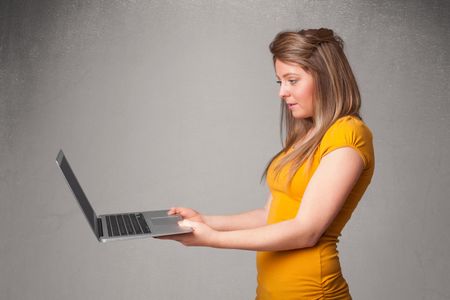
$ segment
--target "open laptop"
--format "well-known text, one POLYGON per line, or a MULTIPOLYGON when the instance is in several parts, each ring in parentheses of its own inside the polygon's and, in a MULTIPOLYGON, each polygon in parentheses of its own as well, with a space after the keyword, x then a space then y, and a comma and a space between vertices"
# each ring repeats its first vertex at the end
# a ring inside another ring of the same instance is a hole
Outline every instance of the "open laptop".
POLYGON ((154 237, 169 235, 180 234, 192 232, 192 229, 188 227, 182 227, 178 225, 178 221, 182 220, 182 217, 178 215, 167 215, 168 210, 161 210, 138 212, 103 215, 97 215, 89 202, 72 170, 67 159, 61 149, 57 156, 56 161, 68 183, 84 214, 97 239, 101 242, 131 239, 137 238, 154 237))

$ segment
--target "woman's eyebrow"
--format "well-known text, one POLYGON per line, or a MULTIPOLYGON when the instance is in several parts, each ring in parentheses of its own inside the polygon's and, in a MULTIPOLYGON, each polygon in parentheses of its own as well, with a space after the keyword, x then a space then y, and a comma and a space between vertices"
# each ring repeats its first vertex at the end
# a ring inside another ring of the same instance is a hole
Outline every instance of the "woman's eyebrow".
POLYGON ((286 73, 282 76, 285 77, 293 75, 298 76, 301 75, 299 73, 289 72, 290 73, 286 73))
MULTIPOLYGON (((296 76, 300 76, 300 74, 298 73, 289 72, 282 75, 283 78, 294 75, 296 76)), ((276 77, 277 78, 279 79, 280 78, 277 74, 276 77)))

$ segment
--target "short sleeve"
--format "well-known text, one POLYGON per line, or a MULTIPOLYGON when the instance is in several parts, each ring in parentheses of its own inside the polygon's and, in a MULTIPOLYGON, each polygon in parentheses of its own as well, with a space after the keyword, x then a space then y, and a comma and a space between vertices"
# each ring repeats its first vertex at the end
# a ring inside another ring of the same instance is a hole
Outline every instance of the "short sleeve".
POLYGON ((318 149, 320 153, 321 158, 333 151, 339 148, 346 147, 350 147, 357 151, 364 163, 364 168, 367 168, 373 165, 374 155, 372 139, 372 134, 369 128, 364 123, 364 122, 357 118, 352 116, 347 116, 339 119, 330 127, 323 137, 318 149))

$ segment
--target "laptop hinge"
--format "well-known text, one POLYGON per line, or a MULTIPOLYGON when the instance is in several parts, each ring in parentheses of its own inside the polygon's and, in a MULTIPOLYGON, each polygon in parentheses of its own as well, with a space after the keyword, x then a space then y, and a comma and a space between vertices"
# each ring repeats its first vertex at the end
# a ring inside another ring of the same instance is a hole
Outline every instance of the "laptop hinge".
POLYGON ((103 231, 102 222, 101 218, 97 218, 97 228, 99 236, 100 237, 98 238, 103 237, 103 231))

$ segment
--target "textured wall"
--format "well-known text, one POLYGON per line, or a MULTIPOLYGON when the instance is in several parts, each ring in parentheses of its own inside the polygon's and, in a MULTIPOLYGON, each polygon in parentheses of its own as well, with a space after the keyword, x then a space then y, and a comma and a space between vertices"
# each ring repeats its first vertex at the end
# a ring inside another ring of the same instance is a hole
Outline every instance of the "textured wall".
POLYGON ((449 299, 450 248, 450 171, 449 37, 450 4, 446 1, 81 1, 3 1, 0 6, 0 294, 2 299, 182 299, 250 299, 254 296, 255 280, 254 253, 183 247, 177 244, 153 239, 103 244, 97 243, 54 162, 59 147, 64 149, 88 196, 98 213, 163 208, 176 204, 194 207, 206 213, 231 213, 262 206, 267 196, 267 189, 258 183, 267 160, 279 149, 278 127, 279 103, 268 46, 277 31, 288 29, 331 27, 344 38, 349 59, 357 76, 363 96, 363 115, 374 134, 377 164, 373 182, 345 230, 339 246, 343 270, 355 299, 449 299))

